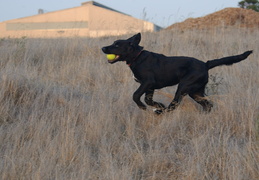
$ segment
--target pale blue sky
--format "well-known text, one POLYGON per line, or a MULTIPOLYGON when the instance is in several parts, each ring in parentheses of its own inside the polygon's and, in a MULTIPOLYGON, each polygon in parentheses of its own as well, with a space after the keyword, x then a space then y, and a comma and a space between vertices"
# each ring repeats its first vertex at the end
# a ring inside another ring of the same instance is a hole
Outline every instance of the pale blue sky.
MULTIPOLYGON (((223 9, 227 7, 238 7, 238 2, 241 0, 97 0, 95 1, 127 14, 140 19, 144 19, 152 22, 162 27, 166 27, 176 22, 180 22, 190 17, 200 17, 217 11, 223 9)), ((83 2, 88 0, 0 0, 0 22, 12 19, 29 16, 37 14, 38 10, 40 8, 50 12, 78 6, 83 2)))

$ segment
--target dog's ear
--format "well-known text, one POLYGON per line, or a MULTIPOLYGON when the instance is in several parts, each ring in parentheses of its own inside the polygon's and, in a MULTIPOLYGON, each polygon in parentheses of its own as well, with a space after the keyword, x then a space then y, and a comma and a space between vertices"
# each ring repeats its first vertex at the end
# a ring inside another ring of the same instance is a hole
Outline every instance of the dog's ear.
POLYGON ((135 35, 128 39, 128 41, 129 41, 134 45, 138 45, 140 43, 141 39, 141 34, 139 33, 135 35))

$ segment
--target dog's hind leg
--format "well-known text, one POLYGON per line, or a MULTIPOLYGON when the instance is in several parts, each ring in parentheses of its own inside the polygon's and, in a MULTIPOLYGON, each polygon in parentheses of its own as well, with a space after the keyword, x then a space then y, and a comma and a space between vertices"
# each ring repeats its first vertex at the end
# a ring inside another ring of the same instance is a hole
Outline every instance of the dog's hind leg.
POLYGON ((197 85, 193 79, 192 78, 196 76, 188 76, 185 80, 179 83, 178 87, 173 100, 169 105, 167 108, 167 111, 171 111, 177 108, 179 105, 183 97, 188 94, 195 89, 197 89, 197 85), (191 80, 191 81, 189 80, 190 78, 191 80))
POLYGON ((211 109, 213 106, 212 102, 208 100, 207 99, 204 94, 204 90, 201 91, 196 93, 189 94, 189 96, 202 106, 204 111, 209 112, 211 111, 211 109))
POLYGON ((182 95, 177 95, 177 92, 176 95, 172 102, 171 102, 167 108, 167 111, 171 111, 177 108, 179 105, 182 99, 186 94, 187 93, 180 94, 182 95))
POLYGON ((189 95, 191 98, 202 106, 204 111, 209 112, 210 112, 212 107, 213 107, 213 105, 211 101, 207 100, 207 98, 205 98, 205 86, 207 85, 205 85, 201 87, 198 91, 190 93, 189 95))
POLYGON ((167 111, 171 111, 177 108, 179 105, 182 99, 185 95, 187 95, 190 90, 190 84, 189 86, 187 82, 183 82, 179 83, 179 84, 173 100, 169 105, 167 109, 167 111))
POLYGON ((166 108, 165 105, 159 102, 153 101, 154 90, 152 89, 150 89, 146 91, 145 95, 145 99, 144 99, 147 105, 155 107, 159 109, 164 109, 166 108))

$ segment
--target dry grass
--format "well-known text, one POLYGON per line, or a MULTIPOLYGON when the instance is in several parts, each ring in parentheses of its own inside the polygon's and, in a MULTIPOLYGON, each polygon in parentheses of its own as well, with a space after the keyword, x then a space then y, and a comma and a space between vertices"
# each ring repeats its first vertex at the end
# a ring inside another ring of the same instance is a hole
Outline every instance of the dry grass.
MULTIPOLYGON (((169 179, 228 179, 232 180, 259 179, 259 149, 258 145, 259 135, 259 43, 259 32, 248 32, 237 30, 228 31, 224 30, 211 32, 191 31, 180 32, 166 31, 154 34, 144 34, 142 43, 145 49, 170 55, 183 55, 196 57, 200 59, 207 60, 240 53, 246 50, 255 49, 254 54, 247 60, 231 67, 219 67, 211 70, 212 77, 208 89, 208 93, 215 93, 210 98, 216 103, 211 113, 207 114, 201 112, 200 107, 187 97, 179 108, 173 112, 158 117, 153 114, 151 107, 146 111, 139 110, 132 100, 132 94, 138 85, 132 78, 130 70, 124 63, 109 65, 100 50, 102 46, 109 44, 119 37, 114 37, 95 39, 60 39, 56 40, 26 39, 18 39, 14 40, 4 39, 0 41, 0 140, 0 179, 6 180, 19 179, 110 179, 118 180, 141 179, 149 180, 154 179, 164 180, 169 179)), ((175 91, 175 87, 164 89, 155 95, 155 99, 168 104, 171 100, 171 96, 175 91)))

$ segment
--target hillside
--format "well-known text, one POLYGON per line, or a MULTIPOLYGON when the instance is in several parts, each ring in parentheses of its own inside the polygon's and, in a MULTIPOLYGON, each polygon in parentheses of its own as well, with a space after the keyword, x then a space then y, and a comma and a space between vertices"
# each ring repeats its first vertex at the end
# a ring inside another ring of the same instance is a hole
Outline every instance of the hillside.
POLYGON ((208 29, 218 27, 230 27, 259 28, 259 12, 258 12, 251 10, 239 8, 226 8, 224 9, 216 12, 203 17, 195 18, 190 18, 182 22, 178 23, 176 23, 168 27, 169 30, 177 28, 182 29, 208 29))

